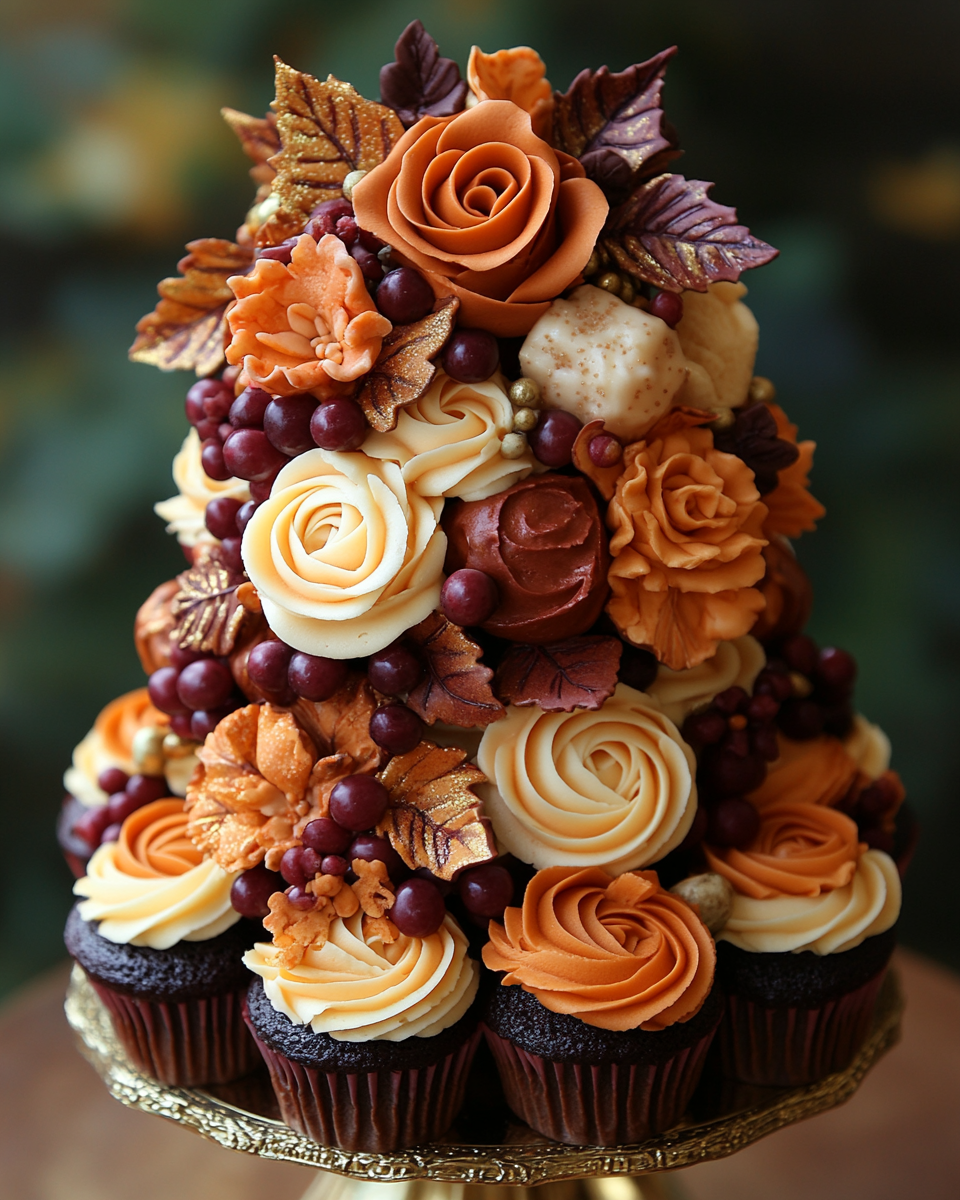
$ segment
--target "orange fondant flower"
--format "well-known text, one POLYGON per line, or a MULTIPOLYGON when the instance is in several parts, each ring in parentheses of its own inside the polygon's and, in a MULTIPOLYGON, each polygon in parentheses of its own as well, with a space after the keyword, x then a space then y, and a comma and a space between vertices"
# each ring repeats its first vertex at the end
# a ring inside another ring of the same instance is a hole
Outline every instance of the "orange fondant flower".
POLYGON ((767 539, 776 533, 794 539, 804 532, 813 532, 817 521, 825 515, 825 508, 809 493, 809 473, 812 467, 816 444, 812 439, 797 443, 797 426, 791 423, 782 409, 777 404, 767 404, 777 424, 777 436, 798 446, 799 456, 793 464, 778 473, 778 486, 763 498, 769 512, 763 528, 767 539))
POLYGON ((754 484, 753 472, 738 457, 716 450, 709 429, 688 426, 693 415, 678 409, 657 425, 647 439, 628 446, 624 454, 625 467, 608 510, 607 524, 612 531, 609 580, 613 593, 607 609, 621 633, 633 643, 651 649, 658 659, 674 670, 692 667, 714 654, 718 643, 747 634, 765 602, 754 585, 764 574, 762 525, 767 511, 754 484))
POLYGON ((533 132, 530 115, 510 100, 488 100, 450 118, 425 117, 405 133, 384 163, 369 172, 354 189, 353 198, 358 223, 391 245, 402 261, 423 270, 437 295, 454 294, 460 299, 460 320, 503 336, 525 335, 559 293, 576 281, 589 258, 608 211, 607 199, 574 158, 555 150, 533 132))
POLYGON ((545 76, 546 68, 540 56, 530 47, 522 46, 486 54, 476 46, 472 46, 467 69, 468 84, 478 100, 509 100, 530 114, 533 132, 549 142, 551 134, 553 103, 552 88, 545 76))
POLYGON ((250 274, 228 280, 237 300, 227 316, 232 338, 225 355, 231 364, 241 364, 249 382, 277 396, 309 392, 321 399, 350 390, 351 383, 371 369, 379 353, 382 340, 393 326, 377 312, 359 267, 339 238, 327 234, 318 242, 308 235, 299 236, 289 265, 267 258, 258 260, 250 274))

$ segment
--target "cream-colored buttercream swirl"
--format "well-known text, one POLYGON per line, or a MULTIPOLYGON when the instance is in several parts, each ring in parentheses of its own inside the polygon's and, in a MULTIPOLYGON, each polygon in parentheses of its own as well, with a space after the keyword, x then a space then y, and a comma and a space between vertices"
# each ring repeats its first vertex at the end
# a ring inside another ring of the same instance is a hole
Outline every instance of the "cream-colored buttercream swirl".
POLYGON ((751 636, 747 635, 730 641, 721 642, 715 654, 696 666, 679 671, 660 665, 655 679, 646 691, 659 702, 662 711, 679 727, 688 713, 708 704, 716 695, 730 687, 738 686, 750 693, 758 675, 767 662, 761 643, 751 636))
POLYGON ((505 717, 485 729, 477 760, 491 784, 478 786, 501 847, 539 868, 557 865, 574 867, 601 866, 617 873, 655 862, 683 841, 696 811, 695 757, 672 723, 645 694, 621 684, 599 710, 547 713, 535 707, 508 707, 505 717))
POLYGON ((235 478, 219 481, 211 479, 203 469, 201 459, 201 442, 196 429, 191 428, 173 462, 173 477, 178 490, 178 495, 154 505, 154 510, 159 517, 167 522, 166 532, 176 535, 179 544, 191 547, 199 543, 216 541, 207 529, 204 520, 205 507, 213 498, 226 497, 244 502, 250 499, 249 483, 235 478))
POLYGON ((439 371, 432 385, 420 399, 400 410, 395 430, 367 435, 363 452, 374 458, 392 460, 400 464, 404 480, 410 488, 425 497, 457 497, 468 501, 485 499, 526 478, 537 463, 528 447, 520 458, 507 459, 500 453, 502 438, 512 430, 514 412, 500 375, 478 384, 460 383, 439 371))
POLYGON ((101 845, 89 861, 86 875, 74 884, 74 893, 85 898, 77 907, 83 920, 99 922, 98 933, 111 942, 165 950, 180 941, 203 941, 218 936, 241 918, 230 903, 230 889, 238 873, 227 873, 211 859, 204 860, 185 834, 187 819, 181 800, 159 800, 136 811, 124 822, 119 840, 101 845))
POLYGON ((901 884, 896 865, 886 853, 870 849, 860 857, 853 877, 847 885, 813 896, 783 896, 761 899, 735 894, 730 917, 717 937, 747 951, 768 953, 811 951, 819 955, 837 953, 855 948, 867 938, 884 932, 894 925, 899 915, 901 900, 901 884))
POLYGON ((402 935, 389 944, 363 934, 364 917, 361 910, 351 918, 333 920, 324 946, 311 946, 298 966, 290 969, 276 965, 271 943, 258 943, 244 955, 245 965, 263 979, 265 993, 273 1007, 297 1024, 309 1024, 313 1030, 342 1041, 401 1040, 414 1036, 431 1037, 456 1023, 464 1015, 476 995, 479 973, 475 964, 467 955, 467 938, 448 914, 437 932, 423 939, 402 935))
POLYGON ((861 714, 857 713, 854 718, 853 728, 843 744, 846 751, 856 764, 860 771, 871 781, 876 779, 889 768, 891 756, 891 745, 888 737, 878 725, 872 723, 861 714))
POLYGON ((407 488, 397 464, 373 459, 363 453, 340 453, 316 449, 294 458, 278 475, 270 497, 258 507, 243 533, 242 556, 247 572, 258 591, 267 621, 280 638, 300 651, 342 659, 362 656, 382 649, 437 608, 447 539, 438 525, 443 500, 423 498, 407 488))
POLYGON ((93 727, 74 749, 71 766, 66 770, 63 780, 66 790, 85 805, 92 806, 105 803, 108 797, 98 784, 98 776, 109 768, 118 768, 132 775, 137 771, 132 749, 134 736, 142 728, 155 725, 165 726, 170 719, 152 706, 147 688, 139 688, 118 697, 105 706, 98 716, 93 727))

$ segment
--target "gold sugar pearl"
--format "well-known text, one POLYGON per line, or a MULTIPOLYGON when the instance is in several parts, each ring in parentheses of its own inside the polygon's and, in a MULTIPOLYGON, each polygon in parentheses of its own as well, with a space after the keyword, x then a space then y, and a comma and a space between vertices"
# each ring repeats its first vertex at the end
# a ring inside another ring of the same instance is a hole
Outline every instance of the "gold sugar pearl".
POLYGON ((341 186, 344 198, 351 202, 354 188, 362 179, 367 174, 367 170, 354 170, 346 175, 341 186))
POLYGON ((732 907, 734 892, 732 885, 722 876, 713 872, 707 872, 687 877, 670 888, 671 892, 679 896, 689 904, 697 906, 700 918, 712 933, 718 933, 727 922, 732 907))
POLYGON ((732 409, 726 408, 717 411, 715 418, 710 423, 710 428, 717 431, 726 429, 732 426, 736 419, 732 409))
POLYGON ((813 685, 809 679, 801 673, 794 671, 789 676, 795 696, 801 698, 805 698, 811 694, 813 690, 813 685))
POLYGON ((163 749, 164 731, 156 727, 143 727, 136 732, 133 738, 131 749, 131 756, 140 774, 157 775, 163 772, 165 757, 163 749))
POLYGON ((633 282, 627 276, 623 276, 621 285, 620 298, 625 304, 632 304, 636 294, 633 282))
POLYGON ((753 376, 749 388, 748 397, 751 403, 770 403, 776 398, 776 388, 770 379, 760 376, 753 376))
POLYGON ((610 271, 603 274, 595 280, 595 286, 607 291, 614 295, 619 296, 622 288, 622 281, 620 276, 615 272, 610 271))
POLYGON ((539 416, 537 411, 528 407, 517 408, 514 414, 513 423, 513 429, 518 432, 525 433, 535 428, 538 422, 539 416))
POLYGON ((186 757, 193 753, 197 745, 195 741, 181 738, 177 733, 169 732, 163 739, 163 750, 167 758, 175 759, 186 757))
POLYGON ((526 453, 528 446, 527 439, 524 433, 520 432, 513 432, 505 435, 501 442, 501 453, 504 458, 511 459, 516 459, 521 457, 526 453))
POLYGON ((599 272, 601 265, 600 257, 595 249, 591 255, 583 271, 585 277, 591 276, 599 272))
POLYGON ((541 396, 539 385, 532 379, 522 376, 511 384, 508 393, 511 403, 518 408, 536 409, 540 406, 541 396))

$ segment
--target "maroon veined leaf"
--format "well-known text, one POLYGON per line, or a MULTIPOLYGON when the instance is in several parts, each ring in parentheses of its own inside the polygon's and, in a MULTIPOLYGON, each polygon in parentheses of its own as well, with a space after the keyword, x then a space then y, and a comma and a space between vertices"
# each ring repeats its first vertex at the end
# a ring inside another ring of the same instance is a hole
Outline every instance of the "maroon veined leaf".
POLYGON ((270 112, 263 118, 257 118, 225 106, 221 111, 221 115, 238 138, 245 153, 255 164, 250 170, 251 176, 258 185, 269 184, 275 176, 275 170, 267 161, 281 149, 275 113, 270 112))
POLYGON ((407 129, 425 116, 444 117, 460 112, 464 107, 468 89, 455 61, 440 56, 437 44, 418 19, 406 27, 395 45, 395 61, 382 67, 380 73, 381 102, 394 110, 407 129))
POLYGON ((712 282, 737 280, 743 271, 765 264, 777 256, 779 251, 752 235, 747 227, 737 223, 736 209, 715 203, 708 194, 714 184, 667 173, 644 182, 625 203, 613 211, 599 242, 620 269, 663 290, 679 292, 685 289, 705 292, 712 282))
POLYGON ((507 653, 497 671, 495 682, 496 690, 501 699, 518 707, 536 706, 548 712, 569 712, 576 708, 596 710, 612 695, 616 687, 622 644, 618 638, 603 636, 582 636, 551 644, 514 646, 507 653))
POLYGON ((619 73, 611 73, 606 66, 595 72, 585 69, 577 75, 566 94, 555 93, 554 120, 554 146, 579 158, 586 174, 617 199, 625 197, 637 180, 663 170, 667 163, 679 155, 676 132, 666 120, 660 105, 666 67, 678 48, 671 47, 644 63, 632 66, 619 73))
POLYGON ((462 727, 486 726, 504 716, 504 708, 491 691, 492 670, 481 663, 481 648, 464 634, 462 629, 449 621, 439 612, 435 612, 407 633, 407 637, 417 646, 424 663, 425 677, 410 694, 407 701, 408 706, 432 726, 437 720, 462 727))

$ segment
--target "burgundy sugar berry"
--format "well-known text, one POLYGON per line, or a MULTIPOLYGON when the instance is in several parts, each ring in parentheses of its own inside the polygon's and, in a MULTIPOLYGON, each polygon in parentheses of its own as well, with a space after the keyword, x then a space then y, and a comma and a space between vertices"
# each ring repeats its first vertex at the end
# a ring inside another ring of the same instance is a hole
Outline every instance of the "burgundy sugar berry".
POLYGON ((88 809, 84 814, 72 827, 72 832, 86 843, 93 850, 100 844, 101 836, 108 825, 110 820, 106 804, 88 809))
POLYGON ((301 865, 301 859, 302 851, 300 847, 293 847, 284 852, 279 865, 280 874, 287 883, 302 888, 308 879, 301 865))
POLYGON ((215 709, 203 709, 194 711, 191 715, 190 720, 191 737, 198 742, 203 742, 207 736, 215 730, 217 725, 233 710, 227 706, 215 709))
POLYGON ((244 567, 241 550, 242 539, 238 536, 232 536, 223 539, 219 551, 220 561, 231 571, 236 574, 244 574, 244 567))
POLYGON ((444 371, 453 379, 463 383, 477 383, 485 381, 494 373, 499 363, 499 344, 493 334, 481 329, 459 329, 451 335, 443 351, 441 360, 444 371))
POLYGON ((217 428, 217 436, 222 445, 223 443, 233 430, 233 426, 228 422, 221 422, 217 428))
POLYGON ((709 809, 707 839, 712 844, 724 847, 744 848, 750 844, 756 836, 760 827, 759 813, 753 805, 741 796, 734 796, 722 800, 709 809))
POLYGON ((322 856, 311 848, 307 847, 303 847, 300 851, 300 868, 304 876, 307 880, 312 879, 321 869, 322 856))
POLYGON ((779 711, 780 705, 775 697, 761 693, 750 698, 747 705, 747 717, 752 721, 768 722, 773 720, 779 711))
POLYGON ((213 417, 221 419, 227 414, 233 399, 233 389, 221 379, 205 379, 192 384, 186 395, 185 408, 188 419, 194 424, 204 417, 213 417))
POLYGON ((338 782, 331 791, 329 806, 331 818, 344 829, 360 832, 373 828, 382 817, 387 809, 389 797, 384 785, 372 775, 352 775, 338 782))
POLYGON ((256 502, 251 500, 242 504, 237 514, 236 520, 237 530, 241 536, 257 508, 256 502))
POLYGON ((223 438, 220 435, 221 423, 218 418, 204 416, 195 426, 198 435, 202 442, 211 439, 215 439, 222 443, 223 438))
POLYGON ((851 688, 856 677, 857 667, 854 658, 846 651, 833 647, 825 647, 820 652, 816 673, 819 681, 835 692, 851 688))
POLYGON ((780 756, 780 750, 776 727, 771 725, 766 725, 750 731, 750 753, 766 762, 773 762, 780 756))
POLYGON ((764 761, 747 754, 728 753, 725 748, 705 755, 701 761, 698 778, 702 779, 705 791, 718 797, 736 796, 754 791, 763 781, 766 776, 766 765, 764 761))
POLYGON ((314 448, 315 444, 311 434, 311 419, 318 403, 314 397, 307 395, 294 395, 272 399, 263 413, 263 430, 272 445, 284 454, 294 457, 314 448))
POLYGON ((256 259, 265 258, 272 259, 287 264, 291 263, 292 252, 296 244, 297 238, 289 238, 274 246, 258 248, 254 255, 256 259))
POLYGON ((354 838, 353 832, 345 828, 329 817, 322 817, 308 823, 301 834, 304 845, 323 855, 341 855, 346 852, 354 838))
POLYGON ((110 796, 107 803, 107 811, 110 823, 116 823, 121 824, 127 817, 141 806, 136 799, 125 792, 119 792, 110 796))
POLYGON ((461 899, 468 911, 476 915, 488 917, 499 917, 506 906, 510 904, 513 898, 514 886, 512 878, 504 867, 496 863, 488 863, 463 871, 458 880, 458 888, 461 899))
POLYGON ((121 823, 116 822, 107 826, 102 833, 100 841, 101 845, 119 840, 122 827, 121 823))
POLYGON ((651 314, 662 320, 671 328, 675 328, 682 318, 683 314, 683 302, 680 296, 670 292, 661 291, 651 300, 649 310, 651 314))
POLYGON ((744 689, 738 686, 733 686, 716 695, 711 703, 722 713, 729 716, 737 712, 745 703, 748 699, 748 695, 744 689))
POLYGON ((283 881, 279 875, 267 869, 262 863, 238 875, 231 888, 230 898, 233 908, 243 916, 252 919, 260 919, 268 915, 269 911, 268 901, 270 896, 282 889, 283 881))
POLYGON ((330 451, 346 452, 359 448, 369 429, 361 407, 346 397, 336 397, 316 408, 310 421, 310 435, 318 447, 330 451))
POLYGON ((186 712, 186 707, 179 697, 177 687, 179 672, 176 667, 169 666, 160 668, 151 674, 148 680, 148 691, 152 704, 161 711, 170 715, 186 712))
POLYGON ((818 649, 816 643, 808 635, 800 634, 795 634, 786 638, 782 643, 780 652, 788 667, 806 676, 814 676, 818 663, 818 649))
POLYGON ((222 454, 225 465, 231 475, 253 482, 267 479, 279 471, 288 460, 287 456, 273 446, 262 430, 243 428, 234 431, 223 444, 222 454))
POLYGON ((252 500, 258 505, 270 497, 273 485, 279 472, 279 469, 263 481, 252 481, 249 488, 252 500))
POLYGON ((766 668, 758 676, 754 685, 754 695, 764 694, 772 696, 780 701, 790 699, 793 695, 793 684, 787 672, 766 668))
POLYGON ((377 284, 383 277, 383 267, 377 255, 366 248, 358 241, 350 248, 349 252, 359 266, 364 279, 368 284, 377 284))
POLYGON ((700 745, 709 745, 717 743, 726 735, 728 728, 727 721, 721 713, 709 709, 702 712, 690 714, 685 720, 682 727, 682 735, 685 740, 700 745))
POLYGON ((359 227, 355 219, 352 214, 342 216, 336 221, 335 230, 336 235, 346 246, 351 247, 357 240, 359 233, 359 227))
POLYGON ((401 704, 388 704, 377 709, 370 719, 369 728, 370 735, 374 742, 391 755, 407 753, 418 745, 422 737, 422 721, 412 710, 401 704))
POLYGON ((787 699, 781 706, 777 719, 780 729, 790 738, 796 740, 807 740, 818 736, 823 730, 824 721, 821 708, 811 699, 787 699))
POLYGON ((233 693, 234 682, 230 670, 222 663, 215 659, 205 659, 184 667, 177 681, 177 695, 184 706, 193 711, 203 709, 216 709, 225 706, 233 693))
POLYGON ((326 700, 342 687, 348 675, 348 667, 346 661, 311 655, 301 652, 296 652, 290 657, 287 674, 289 685, 295 693, 305 699, 315 702, 326 700))
POLYGON ((591 438, 587 448, 588 455, 593 465, 599 468, 608 468, 616 465, 622 460, 623 450, 621 442, 613 435, 601 434, 591 438))
POLYGON ((204 516, 206 528, 216 538, 223 539, 238 536, 237 515, 242 505, 241 501, 231 497, 216 497, 208 502, 204 516))
POLYGON ((301 911, 309 911, 315 908, 316 904, 315 898, 312 894, 305 891, 303 887, 296 886, 286 889, 286 894, 289 901, 292 906, 301 911))
POLYGON ((492 615, 499 601, 497 585, 491 576, 482 571, 470 568, 454 571, 443 584, 440 597, 440 607, 447 619, 457 625, 464 626, 480 625, 492 615))
POLYGON ((415 877, 404 882, 397 888, 394 905, 389 911, 390 919, 405 936, 425 938, 435 933, 443 922, 446 910, 443 898, 435 885, 426 879, 415 877))
POLYGON ((288 685, 288 669, 293 650, 280 640, 271 639, 258 644, 250 650, 247 661, 247 672, 252 683, 267 692, 280 695, 286 692, 288 685))
POLYGON ((310 218, 305 231, 318 241, 323 235, 335 233, 337 222, 344 217, 353 217, 353 205, 344 196, 322 202, 311 211, 310 218))
POLYGON ((262 428, 265 410, 273 398, 265 391, 255 387, 248 387, 235 399, 229 411, 229 418, 231 425, 235 428, 262 428))
POLYGON ((349 864, 346 858, 336 855, 327 855, 321 860, 320 869, 324 875, 331 875, 342 876, 346 874, 349 869, 349 864))
POLYGON ((223 447, 217 437, 209 437, 202 442, 201 453, 201 463, 204 473, 211 479, 222 482, 230 479, 232 473, 226 464, 223 447))
POLYGON ((618 672, 618 680, 639 691, 645 691, 656 677, 658 669, 658 662, 653 654, 645 650, 624 644, 618 672))
POLYGON ((169 650, 170 664, 179 671, 188 665, 193 662, 199 661, 210 656, 205 652, 173 645, 169 650))
POLYGON ((136 801, 137 808, 152 802, 169 796, 170 794, 168 786, 163 776, 158 776, 137 774, 129 778, 126 789, 126 794, 136 801))
POLYGON ((170 715, 170 731, 174 733, 179 737, 186 740, 192 740, 192 713, 188 711, 170 715))
POLYGON ((421 319, 433 309, 434 295, 429 284, 419 272, 409 267, 401 267, 388 273, 378 286, 375 297, 378 310, 394 324, 408 324, 421 319))
POLYGON ((559 410, 551 410, 544 413, 536 427, 527 434, 528 440, 533 453, 539 461, 552 468, 559 468, 569 465, 572 460, 572 449, 581 428, 581 423, 573 414, 559 410))
POLYGON ((99 774, 97 781, 98 785, 108 796, 125 791, 129 780, 128 774, 119 768, 114 767, 106 769, 99 774))
POLYGON ((400 645, 390 647, 371 656, 368 662, 367 673, 371 685, 385 695, 394 696, 412 691, 423 677, 423 667, 416 655, 407 647, 400 645))
POLYGON ((346 855, 347 862, 352 863, 355 858, 367 861, 380 861, 384 863, 391 879, 396 880, 400 878, 408 871, 401 857, 386 838, 375 835, 364 834, 354 839, 346 855))

